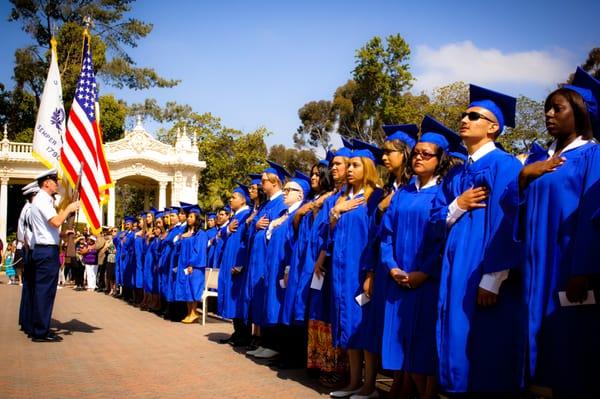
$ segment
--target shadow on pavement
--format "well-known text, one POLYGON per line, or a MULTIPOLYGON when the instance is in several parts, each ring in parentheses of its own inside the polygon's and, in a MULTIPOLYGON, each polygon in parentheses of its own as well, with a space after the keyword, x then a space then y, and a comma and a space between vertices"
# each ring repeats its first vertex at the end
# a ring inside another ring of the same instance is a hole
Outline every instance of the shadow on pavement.
POLYGON ((57 329, 56 334, 61 335, 71 335, 76 332, 85 333, 92 333, 96 330, 100 330, 102 328, 88 324, 77 319, 73 319, 67 322, 62 322, 55 319, 52 319, 51 327, 57 329))

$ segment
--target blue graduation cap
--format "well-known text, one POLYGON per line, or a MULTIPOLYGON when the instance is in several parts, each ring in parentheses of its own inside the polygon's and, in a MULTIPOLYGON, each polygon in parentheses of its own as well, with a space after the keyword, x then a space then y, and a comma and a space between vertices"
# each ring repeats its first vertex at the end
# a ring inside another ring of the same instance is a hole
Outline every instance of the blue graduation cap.
POLYGON ((229 205, 225 205, 223 208, 223 211, 224 209, 227 213, 231 213, 231 211, 232 211, 230 206, 229 205))
POLYGON ((511 127, 515 127, 516 102, 516 98, 472 84, 470 86, 470 103, 468 107, 479 107, 484 108, 491 112, 497 119, 499 126, 499 132, 502 133, 505 125, 511 127))
POLYGON ((348 158, 352 156, 353 143, 341 136, 343 146, 333 153, 333 157, 337 157, 339 156, 348 158))
POLYGON ((180 201, 179 203, 181 208, 184 208, 189 207, 195 205, 193 204, 180 201))
POLYGON ((327 150, 325 159, 319 160, 319 164, 323 165, 328 167, 330 163, 334 156, 334 154, 331 150, 327 150))
POLYGON ((152 213, 154 217, 155 216, 156 218, 156 214, 158 213, 158 211, 155 207, 151 207, 151 209, 146 213, 152 213))
POLYGON ((310 181, 310 177, 297 170, 295 172, 294 178, 291 180, 296 183, 302 188, 304 196, 305 199, 309 193, 311 189, 310 181))
POLYGON ((286 171, 284 167, 274 162, 270 161, 266 160, 270 166, 269 168, 265 169, 264 173, 271 173, 277 175, 281 181, 282 182, 284 181, 286 177, 290 177, 291 175, 286 171))
POLYGON ((421 124, 421 129, 422 135, 419 142, 422 142, 435 144, 446 152, 452 151, 461 145, 461 140, 460 136, 437 120, 429 115, 426 115, 421 124))
POLYGON ((155 219, 158 219, 164 217, 165 215, 164 211, 156 211, 154 214, 155 219))
POLYGON ((386 137, 385 141, 395 140, 399 140, 403 142, 407 145, 412 149, 415 145, 417 141, 418 136, 419 128, 416 124, 402 124, 398 125, 383 125, 382 127, 387 137, 386 137))
POLYGON ((216 219, 216 213, 212 212, 208 212, 210 213, 207 213, 207 219, 209 220, 214 219, 212 220, 216 219))
POLYGON ((596 138, 600 138, 600 112, 599 108, 600 96, 600 82, 581 68, 578 66, 574 75, 572 84, 563 86, 563 87, 574 91, 581 95, 581 96, 584 101, 589 114, 592 125, 593 133, 596 138))
POLYGON ((167 208, 166 207, 165 212, 169 214, 178 214, 180 208, 175 206, 171 206, 173 207, 167 208))
POLYGON ((365 157, 370 159, 376 164, 382 164, 383 150, 371 144, 355 139, 353 139, 353 146, 352 157, 365 157))
POLYGON ((262 183, 262 175, 260 174, 249 174, 248 176, 250 177, 251 181, 250 185, 259 185, 259 187, 262 183))
POLYGON ((130 215, 124 217, 124 222, 127 223, 134 223, 136 220, 136 218, 132 216, 128 216, 130 215))
POLYGON ((241 195, 245 200, 247 205, 251 203, 251 201, 249 193, 249 187, 241 183, 236 181, 238 185, 233 191, 233 193, 237 193, 241 195))
POLYGON ((188 205, 183 208, 184 210, 187 214, 195 213, 196 215, 200 215, 201 213, 201 208, 197 205, 188 205))

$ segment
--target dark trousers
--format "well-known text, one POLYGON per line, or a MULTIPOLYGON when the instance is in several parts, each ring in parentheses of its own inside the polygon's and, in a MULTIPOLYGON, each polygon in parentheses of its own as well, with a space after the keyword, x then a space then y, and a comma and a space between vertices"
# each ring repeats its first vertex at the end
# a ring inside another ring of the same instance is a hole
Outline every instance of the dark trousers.
POLYGON ((33 298, 33 327, 32 334, 34 337, 41 338, 45 337, 49 332, 52 312, 57 289, 58 275, 60 266, 59 261, 59 253, 58 246, 43 246, 37 245, 34 249, 32 258, 35 271, 35 288, 33 298))
POLYGON ((106 287, 106 263, 101 263, 98 268, 97 279, 96 284, 97 290, 104 290, 106 287))
POLYGON ((71 273, 76 286, 79 287, 83 287, 84 283, 84 276, 85 268, 81 263, 76 257, 73 257, 71 261, 71 273))
POLYGON ((21 294, 21 298, 19 314, 19 324, 24 332, 28 334, 32 333, 32 306, 35 287, 35 270, 32 263, 31 256, 31 251, 27 249, 19 250, 21 253, 22 261, 24 265, 23 280, 23 284, 21 294))

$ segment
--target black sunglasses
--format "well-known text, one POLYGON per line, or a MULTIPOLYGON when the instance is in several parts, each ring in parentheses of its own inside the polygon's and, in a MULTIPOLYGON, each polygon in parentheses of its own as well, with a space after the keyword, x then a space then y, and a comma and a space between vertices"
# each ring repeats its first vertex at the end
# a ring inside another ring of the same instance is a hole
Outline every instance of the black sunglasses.
POLYGON ((480 119, 484 119, 493 123, 498 123, 480 113, 475 111, 470 111, 472 112, 463 112, 461 115, 461 119, 465 119, 464 118, 466 115, 470 121, 476 121, 480 119))

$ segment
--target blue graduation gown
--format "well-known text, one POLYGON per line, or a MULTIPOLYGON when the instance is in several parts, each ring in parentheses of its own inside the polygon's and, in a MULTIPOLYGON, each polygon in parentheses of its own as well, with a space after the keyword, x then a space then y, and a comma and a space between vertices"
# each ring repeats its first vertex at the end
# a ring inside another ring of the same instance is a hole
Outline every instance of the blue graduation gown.
MULTIPOLYGON (((318 258, 321 251, 326 251, 327 255, 324 265, 327 270, 331 270, 330 245, 330 233, 329 214, 341 194, 337 191, 325 200, 322 207, 317 214, 314 219, 310 235, 310 242, 308 248, 311 254, 305 258, 305 262, 303 268, 303 276, 301 279, 308 279, 308 287, 307 291, 309 311, 308 316, 310 320, 317 320, 329 323, 330 319, 331 289, 331 273, 327 272, 323 278, 323 284, 321 290, 310 289, 310 286, 314 272, 314 264, 318 258), (310 261, 311 257, 315 260, 310 261)), ((298 292, 302 299, 298 299, 296 303, 305 303, 304 298, 305 293, 299 290, 298 292)))
POLYGON ((382 276, 376 280, 375 292, 383 294, 382 331, 381 341, 383 369, 398 370, 427 375, 437 375, 437 356, 435 336, 437 315, 437 308, 441 246, 425 239, 428 232, 428 221, 433 204, 433 200, 439 189, 440 184, 417 191, 414 178, 408 185, 399 189, 394 195, 382 219, 380 251, 381 262, 376 273, 382 276), (399 268, 408 273, 415 271, 425 272, 429 276, 422 285, 415 289, 402 288, 390 275, 392 268, 399 268), (434 262, 424 262, 426 254, 433 255, 434 262))
POLYGON ((161 293, 167 302, 174 302, 173 279, 174 274, 173 269, 176 265, 173 264, 173 261, 175 253, 175 243, 182 231, 182 226, 176 225, 169 230, 163 244, 159 260, 160 288, 161 293))
POLYGON ((120 237, 124 233, 120 230, 117 235, 113 239, 113 243, 115 247, 115 281, 116 285, 122 285, 123 281, 122 274, 122 262, 121 258, 122 254, 122 242, 120 237))
POLYGON ((151 293, 158 293, 158 277, 157 273, 159 252, 159 248, 162 240, 158 237, 154 237, 146 247, 147 248, 144 257, 144 269, 143 267, 144 275, 144 291, 151 293))
POLYGON ((134 241, 135 255, 135 266, 134 276, 135 288, 140 289, 144 287, 144 267, 146 247, 146 239, 142 236, 136 236, 134 241))
POLYGON ((282 318, 283 303, 286 293, 286 288, 282 288, 280 284, 280 280, 284 279, 286 266, 290 265, 291 258, 294 245, 295 237, 293 225, 293 220, 295 212, 292 212, 283 223, 272 230, 270 239, 268 241, 267 249, 265 282, 266 286, 264 318, 263 325, 274 325, 280 323, 282 318))
MULTIPOLYGON (((217 234, 218 228, 216 226, 206 230, 207 238, 209 242, 215 238, 217 234)), ((213 263, 214 253, 215 246, 211 244, 211 245, 208 249, 208 264, 212 267, 213 263)))
MULTIPOLYGON (((244 310, 245 318, 260 326, 263 322, 265 297, 266 251, 267 243, 265 235, 267 229, 255 230, 250 234, 250 247, 249 251, 247 273, 245 276, 245 285, 244 296, 245 308, 244 310)), ((266 216, 268 220, 272 221, 282 215, 287 209, 283 201, 283 194, 266 202, 253 221, 254 225, 262 216, 266 216)))
MULTIPOLYGON (((376 190, 370 197, 367 203, 352 210, 343 213, 333 228, 331 240, 333 241, 331 274, 332 292, 331 304, 332 340, 334 346, 346 349, 371 349, 373 335, 370 334, 374 326, 367 325, 366 316, 373 305, 372 301, 361 307, 354 298, 363 292, 363 285, 367 272, 374 271, 375 264, 373 243, 376 234, 375 213, 382 194, 382 190, 376 190)), ((363 195, 359 194, 355 198, 363 195)))
POLYGON ((135 233, 132 231, 127 231, 122 245, 121 263, 122 277, 123 281, 123 285, 128 288, 135 286, 134 275, 136 265, 135 264, 135 247, 134 249, 135 233))
POLYGON ((239 223, 236 231, 227 235, 221 260, 218 284, 218 295, 217 299, 219 315, 226 318, 243 318, 243 285, 247 262, 247 252, 243 241, 245 237, 246 224, 246 220, 250 214, 250 209, 241 211, 233 216, 232 220, 237 220, 239 223), (237 266, 242 267, 242 272, 233 276, 232 269, 237 266))
POLYGON ((204 289, 205 273, 205 269, 207 266, 207 236, 205 231, 200 230, 190 237, 181 237, 176 244, 176 250, 178 253, 178 258, 175 285, 175 301, 191 302, 200 300, 204 289), (184 270, 190 266, 194 269, 191 274, 185 274, 184 270))
POLYGON ((469 188, 485 186, 491 191, 485 208, 474 209, 462 215, 449 230, 442 258, 438 311, 437 338, 440 384, 442 389, 449 392, 513 392, 519 390, 523 384, 524 346, 524 300, 518 277, 506 279, 500 288, 497 305, 486 308, 479 308, 476 303, 479 284, 483 274, 514 268, 520 264, 519 248, 512 239, 517 210, 517 200, 512 208, 503 204, 511 204, 508 186, 515 182, 522 165, 516 158, 496 148, 472 164, 455 168, 448 173, 435 199, 431 222, 432 232, 443 235, 446 229, 447 206, 456 198, 469 188))
POLYGON ((299 224, 294 246, 293 246, 288 277, 288 283, 285 291, 285 295, 281 318, 281 322, 288 325, 305 321, 307 313, 307 308, 308 296, 315 258, 313 253, 309 247, 311 235, 311 229, 313 222, 313 213, 310 211, 302 217, 299 224), (307 268, 312 267, 309 273, 304 273, 305 264, 307 268))
POLYGON ((523 217, 520 231, 523 235, 525 252, 524 278, 529 312, 529 367, 535 383, 547 386, 560 393, 583 397, 584 392, 600 397, 600 388, 597 382, 600 372, 600 305, 596 296, 597 305, 561 307, 558 297, 558 291, 565 291, 570 278, 574 276, 600 273, 600 263, 594 250, 600 243, 598 230, 593 227, 592 214, 599 204, 600 176, 600 146, 591 142, 560 154, 566 159, 565 163, 554 171, 535 179, 523 192, 523 217))
POLYGON ((220 268, 222 253, 227 233, 227 228, 228 224, 219 228, 211 246, 209 247, 209 251, 213 250, 212 251, 212 259, 209 267, 216 268, 220 268))

